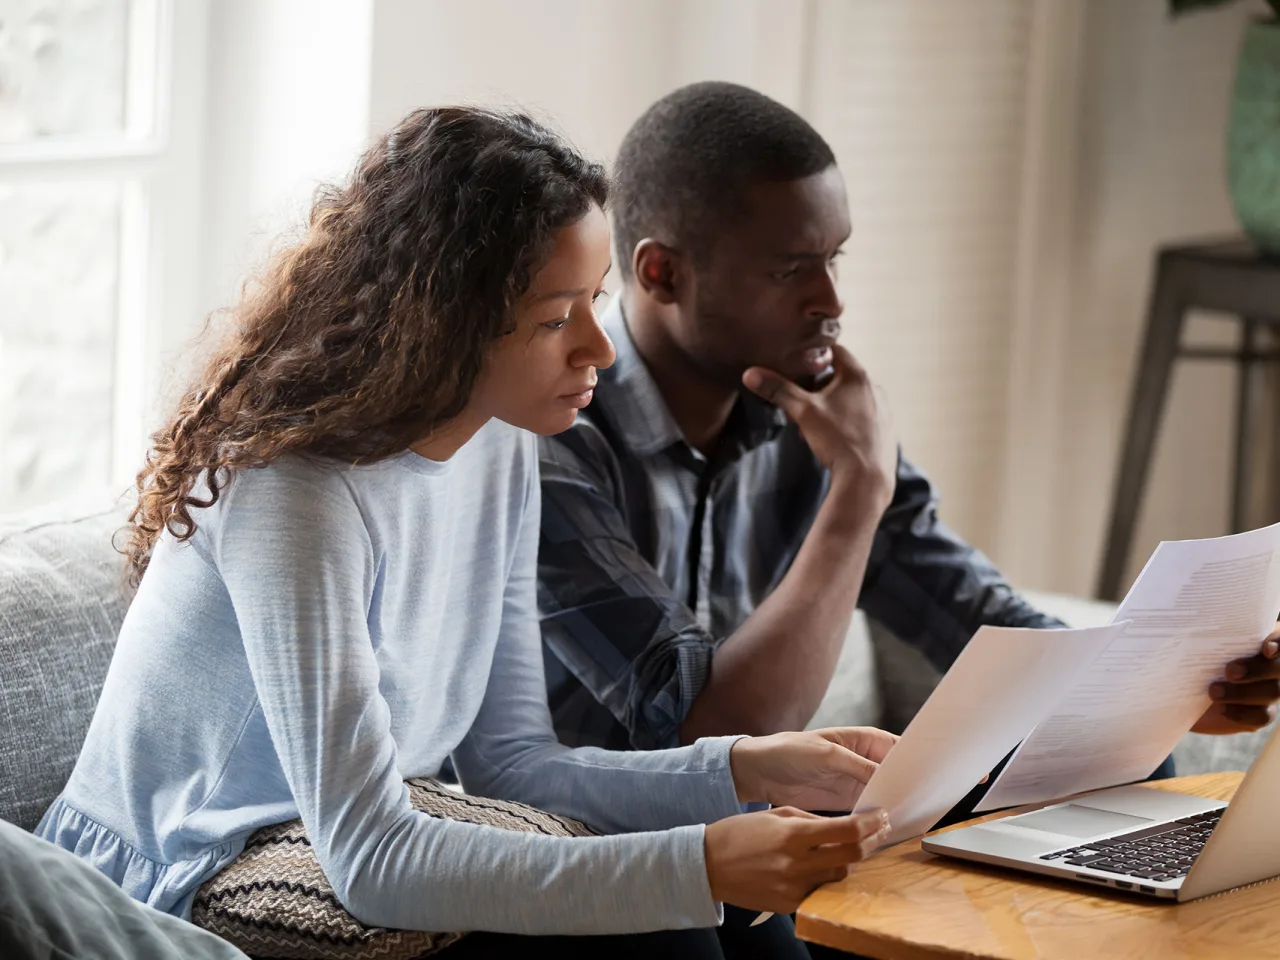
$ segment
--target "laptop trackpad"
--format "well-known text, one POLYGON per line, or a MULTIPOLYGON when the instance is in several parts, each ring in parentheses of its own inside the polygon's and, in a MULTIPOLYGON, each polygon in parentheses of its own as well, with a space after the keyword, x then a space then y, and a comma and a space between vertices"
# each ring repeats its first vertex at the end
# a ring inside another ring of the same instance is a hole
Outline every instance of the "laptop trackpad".
POLYGON ((1136 829, 1153 822, 1151 819, 1097 809, 1079 804, 1067 804, 1062 806, 1013 817, 1003 821, 1008 824, 1079 838, 1092 837, 1124 829, 1136 829))

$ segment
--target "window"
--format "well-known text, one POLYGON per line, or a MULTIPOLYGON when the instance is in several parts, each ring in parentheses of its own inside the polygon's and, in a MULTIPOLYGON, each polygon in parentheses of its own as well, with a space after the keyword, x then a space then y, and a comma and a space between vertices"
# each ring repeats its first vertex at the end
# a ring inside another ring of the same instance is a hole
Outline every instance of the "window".
POLYGON ((0 0, 0 510, 18 509, 111 486, 123 488, 139 466, 145 440, 147 405, 156 380, 156 334, 161 313, 173 304, 163 288, 164 256, 192 256, 195 225, 177 229, 168 211, 175 201, 175 166, 193 147, 189 137, 174 138, 171 124, 176 5, 167 0, 0 0))

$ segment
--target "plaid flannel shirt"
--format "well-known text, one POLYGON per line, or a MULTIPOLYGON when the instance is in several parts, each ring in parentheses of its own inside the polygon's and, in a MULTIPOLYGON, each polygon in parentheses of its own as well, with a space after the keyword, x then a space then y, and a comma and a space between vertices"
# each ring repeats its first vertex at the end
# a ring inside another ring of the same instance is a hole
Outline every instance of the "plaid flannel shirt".
MULTIPOLYGON (((620 749, 678 746, 680 725, 707 681, 716 645, 735 631, 786 574, 828 490, 828 474, 781 412, 744 390, 731 416, 714 462, 686 443, 628 333, 618 297, 601 318, 618 351, 616 363, 600 373, 594 401, 566 433, 540 439, 542 510, 538 593, 549 700, 558 735, 566 743, 620 749)), ((858 606, 945 671, 981 624, 1042 627, 1060 625, 1023 602, 985 556, 959 538, 937 519, 937 496, 928 478, 900 457, 895 495, 876 532, 858 606)))

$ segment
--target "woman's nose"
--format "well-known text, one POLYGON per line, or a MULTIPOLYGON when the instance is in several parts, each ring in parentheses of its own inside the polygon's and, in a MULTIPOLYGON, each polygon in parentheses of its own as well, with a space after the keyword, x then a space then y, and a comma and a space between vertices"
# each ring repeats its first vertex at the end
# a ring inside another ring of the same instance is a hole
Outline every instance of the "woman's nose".
POLYGON ((594 310, 592 310, 589 321, 583 325, 583 340, 578 346, 572 358, 573 365, 582 367, 591 366, 598 368, 606 368, 612 365, 616 357, 614 345, 601 324, 594 310))

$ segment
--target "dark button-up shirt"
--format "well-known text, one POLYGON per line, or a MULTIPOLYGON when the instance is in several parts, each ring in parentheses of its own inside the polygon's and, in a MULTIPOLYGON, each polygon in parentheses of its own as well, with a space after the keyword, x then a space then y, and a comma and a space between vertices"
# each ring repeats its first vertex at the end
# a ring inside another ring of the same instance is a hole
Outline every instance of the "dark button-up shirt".
MULTIPOLYGON (((629 334, 618 298, 601 318, 618 351, 615 365, 600 372, 594 400, 568 432, 539 440, 543 500, 538 593, 550 707, 559 736, 566 743, 619 749, 676 747, 681 725, 708 678, 716 645, 734 632, 783 578, 799 550, 828 489, 829 475, 782 412, 744 390, 711 459, 687 444, 629 334)), ((937 516, 937 496, 927 477, 900 457, 895 495, 877 530, 858 603, 867 612, 945 671, 980 625, 1057 626, 1020 599, 987 558, 944 526, 937 516)))

